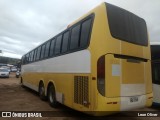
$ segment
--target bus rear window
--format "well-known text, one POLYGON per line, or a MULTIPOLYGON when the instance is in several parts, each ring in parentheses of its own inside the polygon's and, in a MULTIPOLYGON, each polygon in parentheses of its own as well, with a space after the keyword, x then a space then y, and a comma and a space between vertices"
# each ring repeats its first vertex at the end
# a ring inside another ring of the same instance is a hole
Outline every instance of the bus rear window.
POLYGON ((148 45, 148 39, 146 23, 145 23, 144 19, 141 18, 132 13, 127 11, 123 9, 107 3, 106 5, 107 7, 107 11, 109 26, 111 34, 113 37, 118 39, 121 40, 131 43, 139 45, 146 46, 148 45))

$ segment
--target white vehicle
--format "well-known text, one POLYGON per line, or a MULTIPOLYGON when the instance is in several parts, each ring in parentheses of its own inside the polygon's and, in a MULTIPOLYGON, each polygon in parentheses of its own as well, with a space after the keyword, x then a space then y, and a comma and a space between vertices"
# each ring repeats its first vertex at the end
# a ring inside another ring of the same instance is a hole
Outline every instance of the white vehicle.
POLYGON ((0 68, 0 77, 5 77, 9 78, 9 73, 8 69, 0 68))
POLYGON ((16 72, 17 70, 17 68, 16 67, 12 67, 11 70, 12 72, 16 72))
POLYGON ((10 68, 8 68, 9 74, 11 72, 10 68))
POLYGON ((160 45, 151 45, 151 49, 152 61, 152 73, 153 87, 153 94, 154 92, 153 97, 153 105, 158 106, 160 106, 160 45))
POLYGON ((11 70, 10 67, 6 66, 3 66, 0 68, 7 69, 10 74, 11 70))

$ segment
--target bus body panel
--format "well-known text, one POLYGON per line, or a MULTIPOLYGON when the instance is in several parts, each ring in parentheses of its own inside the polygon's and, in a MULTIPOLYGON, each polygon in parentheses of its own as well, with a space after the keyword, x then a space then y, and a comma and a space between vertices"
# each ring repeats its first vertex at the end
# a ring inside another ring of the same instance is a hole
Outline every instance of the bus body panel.
MULTIPOLYGON (((57 94, 57 96, 61 93, 63 94, 65 99, 64 104, 69 106, 72 107, 73 97, 74 92, 73 94, 74 89, 73 85, 74 81, 74 76, 89 76, 90 71, 91 73, 90 66, 91 68, 90 62, 91 56, 89 51, 87 50, 85 50, 74 53, 71 53, 71 54, 58 57, 55 59, 52 58, 50 59, 34 63, 26 66, 22 66, 22 70, 24 85, 25 85, 30 88, 33 89, 38 92, 38 88, 40 80, 46 81, 44 83, 46 89, 49 82, 50 80, 53 84, 54 83, 57 94), (59 87, 59 86, 63 86, 64 87, 59 87)), ((76 107, 80 105, 74 105, 76 110, 77 109, 79 109, 76 107)))
POLYGON ((127 61, 127 59, 123 59, 115 58, 113 54, 109 54, 105 56, 106 60, 106 82, 106 96, 109 97, 127 96, 142 95, 146 94, 145 76, 146 72, 145 67, 144 68, 145 63, 144 62, 140 62, 136 63, 127 61), (127 73, 129 74, 126 74, 127 73))
POLYGON ((22 71, 22 75, 23 73, 34 72, 55 73, 91 73, 91 65, 90 60, 91 62, 91 56, 89 51, 87 50, 83 50, 78 52, 77 52, 61 56, 54 58, 52 58, 45 60, 34 63, 30 63, 32 64, 25 66, 24 64, 22 71))

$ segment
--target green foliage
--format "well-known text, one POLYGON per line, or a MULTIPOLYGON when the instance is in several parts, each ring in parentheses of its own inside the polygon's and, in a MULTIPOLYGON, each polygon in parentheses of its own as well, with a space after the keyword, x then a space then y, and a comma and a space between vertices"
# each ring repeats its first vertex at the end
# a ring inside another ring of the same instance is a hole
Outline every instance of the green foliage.
POLYGON ((21 59, 13 58, 12 58, 0 56, 0 63, 7 64, 17 64, 20 60, 21 59))

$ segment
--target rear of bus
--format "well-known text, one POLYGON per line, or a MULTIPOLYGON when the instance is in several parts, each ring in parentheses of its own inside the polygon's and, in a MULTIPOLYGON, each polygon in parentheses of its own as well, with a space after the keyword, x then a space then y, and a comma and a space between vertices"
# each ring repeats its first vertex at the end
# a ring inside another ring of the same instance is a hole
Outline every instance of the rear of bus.
POLYGON ((96 111, 123 111, 146 107, 151 106, 152 102, 152 92, 151 71, 150 48, 149 41, 146 24, 144 20, 134 14, 123 9, 107 3, 105 3, 101 9, 103 11, 105 8, 105 15, 101 16, 98 12, 94 15, 100 17, 98 18, 95 17, 93 29, 98 29, 92 32, 94 39, 92 39, 90 49, 94 49, 92 54, 93 62, 95 59, 96 67, 92 66, 92 70, 97 68, 97 82, 98 96, 96 105, 96 111))

